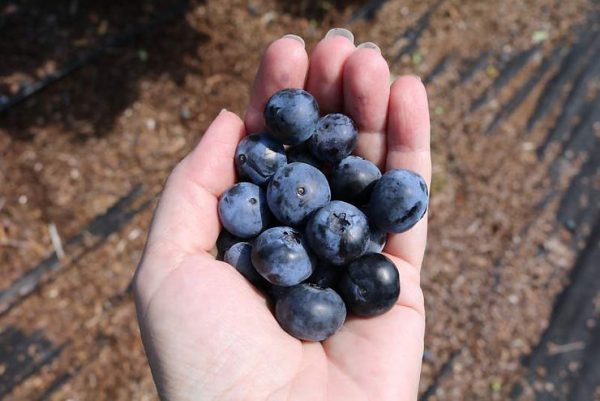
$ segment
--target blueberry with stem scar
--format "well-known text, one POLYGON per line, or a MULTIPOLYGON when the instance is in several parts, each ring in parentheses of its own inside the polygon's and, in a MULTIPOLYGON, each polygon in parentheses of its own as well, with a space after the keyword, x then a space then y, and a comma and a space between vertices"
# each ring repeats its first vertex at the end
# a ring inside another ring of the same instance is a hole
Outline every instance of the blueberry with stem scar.
POLYGON ((246 239, 256 236, 269 226, 271 219, 267 203, 264 189, 255 184, 246 182, 242 182, 234 185, 224 192, 219 200, 218 207, 218 211, 221 222, 227 231, 238 237, 246 239))
POLYGON ((267 190, 267 201, 270 209, 275 217, 283 224, 295 226, 304 223, 311 213, 328 203, 331 197, 329 185, 325 176, 321 171, 307 164, 295 162, 287 165, 278 170, 269 183, 267 190))
POLYGON ((367 218, 362 211, 350 204, 342 201, 333 201, 317 211, 309 220, 306 227, 307 241, 316 254, 324 260, 336 265, 342 265, 362 255, 366 250, 369 239, 369 228, 367 218))

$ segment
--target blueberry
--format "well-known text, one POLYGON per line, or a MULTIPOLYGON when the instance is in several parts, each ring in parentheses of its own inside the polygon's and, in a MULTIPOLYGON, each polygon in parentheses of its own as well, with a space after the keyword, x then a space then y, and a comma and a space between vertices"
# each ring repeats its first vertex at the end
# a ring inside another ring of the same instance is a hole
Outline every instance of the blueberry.
POLYGON ((304 241, 300 232, 290 227, 274 227, 265 231, 257 237, 253 245, 251 259, 256 270, 268 281, 272 284, 280 286, 290 286, 295 285, 305 280, 312 274, 316 261, 304 241))
POLYGON ((314 156, 323 161, 335 162, 339 161, 352 153, 356 145, 358 132, 357 127, 350 117, 339 113, 329 114, 319 119, 314 133, 309 141, 311 150, 314 156))
POLYGON ((319 116, 319 109, 316 100, 306 91, 299 89, 284 89, 273 94, 266 104, 264 111, 265 124, 268 129, 270 135, 284 144, 291 145, 298 144, 308 139, 314 132, 319 116))
POLYGON ((387 241, 387 232, 372 224, 369 224, 369 239, 366 252, 373 252, 377 253, 381 252, 384 248, 387 241))
POLYGON ((320 169, 322 163, 311 154, 307 141, 303 143, 289 147, 287 150, 287 159, 289 163, 296 162, 300 162, 308 164, 316 168, 320 169))
POLYGON ((333 288, 337 283, 342 272, 342 270, 339 266, 335 266, 325 262, 320 261, 317 266, 312 275, 308 278, 307 282, 315 285, 322 288, 333 288))
POLYGON ((384 255, 377 253, 368 253, 350 263, 344 271, 338 284, 339 291, 349 310, 359 316, 369 317, 379 315, 391 309, 398 299, 400 292, 400 284, 398 271, 393 263, 384 255))
POLYGON ((333 289, 324 289, 307 284, 301 284, 296 286, 279 298, 276 304, 276 318, 283 329, 296 338, 308 341, 323 341, 340 329, 346 318, 346 308, 340 296, 333 289))
POLYGON ((357 156, 348 156, 342 160, 333 168, 330 181, 333 198, 343 200, 356 205, 363 205, 368 203, 373 186, 382 176, 378 167, 370 161, 357 156))
POLYGON ((266 184, 273 174, 281 167, 287 163, 285 152, 283 145, 269 136, 265 133, 256 133, 245 137, 241 140, 236 149, 235 160, 237 171, 239 176, 244 179, 248 179, 252 182, 258 185, 266 184))
POLYGON ((295 162, 287 165, 279 169, 268 184, 267 193, 267 201, 270 209, 278 220, 284 224, 289 225, 298 225, 303 223, 311 213, 327 204, 331 197, 329 185, 325 176, 321 171, 307 164, 295 162))
POLYGON ((369 228, 367 218, 364 213, 354 206, 342 201, 332 201, 314 214, 309 220, 306 227, 306 236, 310 246, 318 256, 332 264, 339 265, 344 264, 360 256, 365 252, 369 239, 369 228))
POLYGON ((251 257, 252 245, 247 242, 240 242, 233 245, 225 252, 224 261, 232 266, 249 281, 256 286, 260 287, 264 283, 263 279, 254 268, 251 261, 251 257))
POLYGON ((386 172, 374 186, 371 196, 369 208, 369 218, 382 229, 388 232, 400 233, 406 231, 416 224, 425 214, 428 204, 428 191, 424 178, 410 170, 395 169, 386 172))
POLYGON ((231 234, 227 230, 223 229, 220 233, 218 237, 216 242, 217 252, 217 259, 222 260, 226 251, 233 245, 244 240, 231 234))
POLYGON ((221 222, 225 229, 232 234, 241 238, 250 238, 255 236, 268 227, 271 219, 266 200, 264 189, 252 183, 243 182, 236 184, 225 191, 220 198, 218 206, 218 210, 221 222))

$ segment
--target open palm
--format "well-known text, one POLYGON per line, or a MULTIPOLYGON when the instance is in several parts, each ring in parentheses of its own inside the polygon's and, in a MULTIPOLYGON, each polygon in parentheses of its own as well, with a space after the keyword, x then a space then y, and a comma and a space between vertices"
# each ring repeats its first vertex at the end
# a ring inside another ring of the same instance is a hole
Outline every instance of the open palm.
POLYGON ((426 241, 426 218, 407 233, 390 236, 385 252, 395 263, 400 272, 402 290, 397 305, 386 314, 370 319, 349 318, 339 332, 323 343, 302 342, 290 336, 279 327, 265 299, 232 267, 215 259, 211 253, 220 230, 217 209, 218 197, 235 182, 234 151, 243 135, 263 129, 262 110, 268 97, 277 90, 290 87, 304 88, 315 96, 323 113, 342 111, 356 120, 360 133, 356 153, 376 162, 382 169, 406 168, 419 172, 429 182, 431 173, 429 147, 429 117, 425 90, 418 77, 399 77, 391 86, 388 66, 377 47, 369 43, 355 47, 347 31, 334 30, 316 46, 309 60, 301 39, 287 36, 272 43, 266 51, 259 69, 244 122, 233 113, 222 111, 212 123, 197 146, 172 172, 157 209, 144 254, 135 278, 136 303, 143 341, 160 397, 165 400, 401 400, 416 400, 421 364, 425 319, 419 273, 426 241))

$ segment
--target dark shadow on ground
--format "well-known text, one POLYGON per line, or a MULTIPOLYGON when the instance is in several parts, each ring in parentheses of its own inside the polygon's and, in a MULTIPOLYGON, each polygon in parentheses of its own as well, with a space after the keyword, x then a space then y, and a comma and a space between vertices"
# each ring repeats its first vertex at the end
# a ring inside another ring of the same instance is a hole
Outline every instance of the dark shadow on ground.
POLYGON ((138 97, 140 79, 168 74, 176 83, 181 83, 192 68, 185 63, 186 58, 199 59, 198 46, 208 40, 208 36, 193 29, 185 19, 185 10, 196 2, 192 0, 163 0, 133 1, 111 0, 98 1, 88 0, 11 0, 0 5, 0 52, 2 59, 0 66, 0 102, 5 104, 53 74, 79 64, 82 68, 73 70, 59 85, 50 85, 42 94, 35 94, 24 101, 9 108, 0 115, 0 128, 16 139, 27 140, 32 137, 32 127, 45 125, 50 121, 64 124, 65 130, 78 132, 75 139, 84 140, 91 136, 102 136, 112 128, 115 118, 138 97))
POLYGON ((298 1, 278 1, 278 5, 282 11, 298 17, 306 18, 310 20, 320 21, 330 12, 332 8, 342 12, 346 7, 351 7, 361 14, 357 18, 372 18, 376 10, 387 0, 351 0, 347 1, 339 0, 326 1, 308 0, 300 0, 298 1))

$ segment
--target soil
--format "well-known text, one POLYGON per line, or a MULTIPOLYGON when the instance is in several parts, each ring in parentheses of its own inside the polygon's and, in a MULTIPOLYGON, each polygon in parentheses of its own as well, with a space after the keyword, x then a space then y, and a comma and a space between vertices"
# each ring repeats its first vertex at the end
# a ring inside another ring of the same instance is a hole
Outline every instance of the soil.
MULTIPOLYGON (((242 114, 248 100, 249 88, 265 45, 288 32, 303 35, 309 50, 333 26, 349 26, 359 42, 376 41, 389 61, 394 75, 418 74, 427 82, 432 118, 433 175, 429 243, 422 276, 427 308, 427 330, 421 389, 424 400, 505 400, 519 383, 523 401, 556 389, 530 381, 523 359, 532 352, 550 321, 554 299, 566 286, 577 255, 599 214, 587 215, 576 232, 556 221, 562 198, 585 162, 585 154, 566 153, 554 141, 541 156, 537 150, 565 110, 566 98, 577 81, 572 75, 538 123, 530 131, 526 125, 569 50, 589 34, 592 45, 583 47, 580 64, 591 71, 581 93, 579 110, 589 103, 588 114, 571 114, 563 131, 576 133, 578 121, 591 121, 584 138, 585 148, 600 150, 598 112, 592 100, 600 85, 600 78, 594 66, 593 39, 598 40, 598 3, 581 0, 562 2, 545 0, 490 2, 448 0, 444 1, 300 2, 259 1, 106 2, 65 1, 13 0, 0 4, 0 108, 27 91, 31 85, 85 57, 87 62, 50 86, 0 113, 0 344, 28 344, 24 355, 0 351, 0 397, 9 400, 155 400, 155 391, 142 348, 128 286, 142 250, 154 203, 171 168, 188 152, 221 107, 242 114), (59 249, 50 236, 54 226, 61 240, 65 256, 45 264, 36 288, 24 284, 5 306, 6 290, 59 249), (134 190, 136 194, 136 212, 94 221, 134 190), (497 118, 501 118, 487 136, 483 134, 497 118), (534 77, 528 90, 521 90, 534 77)), ((597 163, 585 182, 599 189, 597 163)), ((586 201, 597 205, 597 197, 586 201)))

